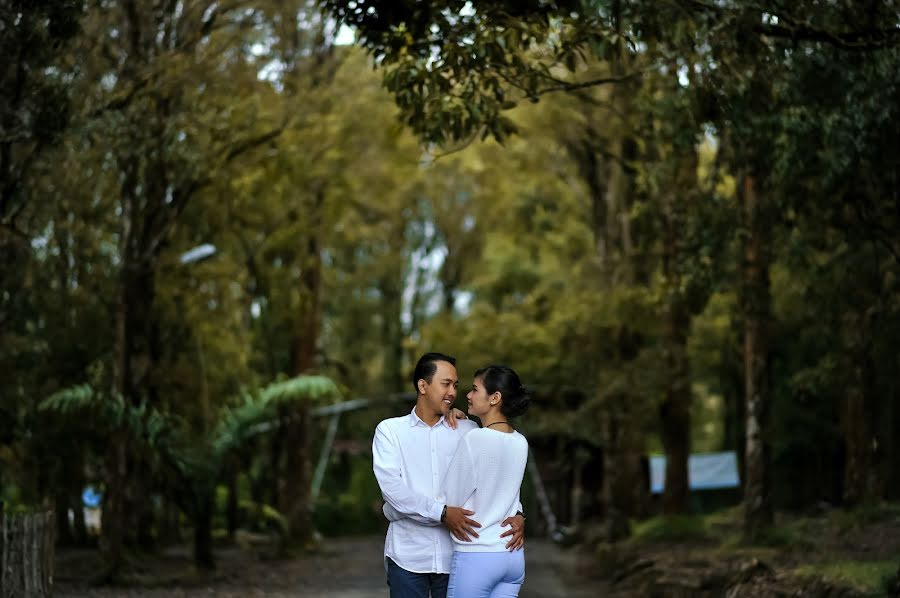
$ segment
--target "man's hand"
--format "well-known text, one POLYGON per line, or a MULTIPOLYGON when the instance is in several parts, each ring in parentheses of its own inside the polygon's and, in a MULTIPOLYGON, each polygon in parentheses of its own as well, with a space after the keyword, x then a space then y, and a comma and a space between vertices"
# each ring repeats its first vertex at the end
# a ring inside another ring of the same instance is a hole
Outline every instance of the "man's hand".
POLYGON ((461 541, 470 542, 472 537, 477 538, 479 537, 474 528, 481 527, 481 524, 467 516, 475 514, 474 512, 463 508, 447 506, 443 523, 454 537, 461 541))
POLYGON ((445 418, 449 426, 454 430, 458 428, 458 420, 467 419, 466 414, 462 411, 456 408, 452 408, 445 418))
POLYGON ((501 528, 510 525, 511 529, 504 532, 500 537, 512 536, 506 545, 506 548, 511 551, 517 550, 522 548, 524 544, 524 540, 525 518, 521 515, 517 515, 506 518, 501 524, 501 528))

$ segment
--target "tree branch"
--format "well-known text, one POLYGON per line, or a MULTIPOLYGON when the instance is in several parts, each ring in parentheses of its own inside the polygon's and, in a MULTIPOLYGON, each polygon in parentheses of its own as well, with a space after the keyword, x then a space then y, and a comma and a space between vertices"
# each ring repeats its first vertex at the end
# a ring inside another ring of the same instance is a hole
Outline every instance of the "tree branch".
MULTIPOLYGON (((148 245, 141 259, 149 259, 157 253, 180 215, 185 208, 190 198, 202 189, 212 183, 213 179, 210 175, 191 181, 173 192, 173 199, 165 221, 161 224, 160 229, 148 245)), ((236 145, 225 153, 223 164, 228 164, 238 157, 279 137, 285 129, 288 123, 287 119, 276 128, 260 135, 246 140, 236 145)))
MULTIPOLYGON (((786 14, 783 9, 756 5, 752 8, 776 17, 779 23, 759 23, 753 26, 753 32, 770 37, 785 38, 800 41, 822 42, 843 49, 857 51, 875 50, 894 46, 900 43, 900 28, 863 30, 839 32, 825 30, 803 23, 798 23, 795 17, 786 14)), ((713 13, 721 17, 726 17, 726 8, 701 0, 685 0, 694 8, 713 13)))
POLYGON ((854 31, 839 33, 818 29, 807 25, 793 24, 787 25, 762 23, 754 26, 754 31, 763 35, 771 37, 786 38, 801 41, 810 41, 823 42, 842 49, 857 51, 863 51, 880 49, 892 47, 900 42, 900 28, 875 30, 854 31))
POLYGON ((536 95, 541 95, 548 93, 559 91, 569 92, 607 84, 621 83, 642 76, 645 71, 637 71, 623 76, 605 77, 579 82, 567 82, 547 76, 547 78, 556 82, 556 84, 542 89, 537 90, 536 95))

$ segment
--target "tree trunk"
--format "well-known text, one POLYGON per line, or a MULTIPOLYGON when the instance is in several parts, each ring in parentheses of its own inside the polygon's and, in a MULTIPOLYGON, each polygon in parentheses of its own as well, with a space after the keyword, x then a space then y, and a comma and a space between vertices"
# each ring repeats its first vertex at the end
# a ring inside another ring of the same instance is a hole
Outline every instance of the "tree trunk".
POLYGON ((312 468, 310 456, 310 417, 308 405, 298 405, 294 407, 286 431, 286 446, 291 448, 286 451, 285 460, 286 472, 281 503, 284 507, 283 511, 287 519, 291 541, 300 545, 305 545, 313 538, 314 532, 312 515, 311 494, 312 468))
POLYGON ((228 536, 230 540, 234 540, 238 525, 239 509, 238 466, 234 463, 229 463, 227 471, 228 494, 227 505, 227 526, 228 536))
MULTIPOLYGON (((886 458, 889 474, 886 496, 888 500, 895 501, 900 500, 900 439, 900 409, 898 405, 900 399, 897 395, 896 385, 885 399, 888 414, 885 420, 889 426, 890 431, 887 437, 888 446, 886 450, 886 458)), ((900 586, 900 570, 898 570, 897 582, 900 586)))
POLYGON ((383 307, 382 336, 384 344, 384 355, 383 386, 384 392, 389 394, 401 391, 405 387, 402 369, 403 357, 402 297, 400 273, 398 272, 396 277, 383 279, 381 285, 383 300, 383 307))
MULTIPOLYGON (((284 510, 281 500, 282 493, 281 488, 283 483, 281 462, 284 449, 284 440, 286 432, 283 423, 279 422, 278 426, 274 431, 269 448, 269 459, 270 463, 269 467, 271 478, 267 486, 268 496, 261 502, 270 504, 280 511, 284 510)), ((265 473, 261 473, 261 477, 265 478, 265 473)))
POLYGON ((769 278, 770 242, 762 198, 758 195, 753 176, 745 176, 740 189, 745 221, 744 260, 742 270, 742 304, 744 320, 744 372, 746 407, 746 430, 744 506, 744 533, 749 540, 756 541, 772 525, 774 517, 771 500, 769 476, 768 415, 770 401, 768 332, 770 323, 771 303, 769 278))
POLYGON ((291 374, 295 376, 312 371, 315 367, 320 325, 322 266, 318 239, 316 235, 312 234, 307 241, 305 250, 300 283, 301 301, 297 315, 297 327, 293 338, 291 374))
POLYGON ((613 542, 627 538, 631 534, 630 518, 645 516, 647 509, 647 488, 641 460, 642 451, 641 441, 637 433, 636 415, 630 410, 631 397, 623 395, 612 399, 606 418, 603 458, 604 475, 603 492, 606 515, 606 539, 613 542))
POLYGON ((127 435, 120 428, 111 435, 106 461, 106 486, 103 498, 101 516, 101 535, 99 544, 105 567, 101 575, 101 579, 108 580, 117 576, 122 563, 124 546, 125 501, 127 478, 127 458, 128 448, 127 435))
MULTIPOLYGON (((128 225, 123 243, 123 264, 120 281, 120 294, 117 308, 115 389, 128 406, 139 403, 136 380, 147 378, 148 360, 139 357, 146 354, 148 337, 146 333, 150 320, 153 301, 154 271, 138 262, 139 251, 132 246, 132 227, 128 225)), ((105 579, 113 577, 118 573, 122 561, 128 511, 133 509, 127 508, 130 461, 128 432, 124 428, 120 428, 110 436, 110 446, 107 458, 107 490, 104 497, 101 534, 101 549, 106 565, 105 579)))
MULTIPOLYGON (((664 490, 662 500, 663 512, 667 514, 685 514, 689 507, 689 476, 688 463, 691 447, 691 405, 692 401, 690 364, 687 346, 691 317, 682 288, 683 281, 678 263, 683 247, 681 233, 684 221, 677 199, 671 192, 663 195, 663 233, 664 237, 663 260, 664 287, 666 292, 666 355, 668 380, 664 398, 659 411, 663 443, 666 459, 664 490)), ((695 180, 695 160, 688 160, 689 180, 695 180)), ((685 193, 689 193, 689 187, 679 186, 685 193)))
MULTIPOLYGON (((607 406, 604 446, 603 494, 607 513, 607 538, 614 542, 630 534, 629 516, 642 515, 647 511, 647 492, 641 459, 644 451, 642 430, 630 396, 625 393, 611 398, 607 406)), ((618 131, 614 133, 601 185, 595 175, 587 181, 592 195, 594 233, 598 259, 609 284, 634 285, 635 281, 632 240, 628 213, 634 189, 633 177, 625 168, 624 161, 632 147, 628 123, 620 122, 618 131), (609 260, 615 251, 620 258, 617 263, 609 260)), ((628 373, 641 348, 641 336, 623 324, 617 331, 617 356, 620 367, 628 373)), ((612 5, 614 26, 620 34, 618 42, 610 57, 610 70, 614 77, 625 73, 630 56, 624 42, 621 1, 615 0, 612 5)), ((629 115, 632 89, 623 83, 612 88, 611 101, 616 115, 629 115)), ((589 172, 595 163, 588 161, 582 171, 589 172)))
POLYGON ((630 526, 628 516, 628 478, 626 465, 626 445, 623 435, 627 433, 627 423, 615 407, 607 408, 606 423, 604 434, 604 445, 603 462, 604 476, 603 495, 605 507, 605 523, 606 527, 605 536, 608 541, 617 541, 630 536, 630 526))
POLYGON ((587 450, 579 445, 574 448, 572 456, 572 468, 570 506, 569 525, 576 529, 580 526, 584 492, 583 473, 585 463, 589 457, 587 450))
POLYGON ((75 543, 72 531, 72 527, 69 521, 68 514, 70 509, 69 504, 69 498, 67 492, 62 489, 56 491, 55 502, 55 511, 58 515, 56 518, 57 529, 56 534, 57 541, 62 546, 70 546, 75 543))
MULTIPOLYGON (((310 448, 311 422, 308 404, 297 400, 286 415, 285 440, 285 466, 279 504, 287 519, 290 541, 300 545, 307 545, 314 535, 311 499, 312 462, 310 448)), ((315 368, 319 332, 322 273, 322 265, 318 237, 313 233, 307 241, 301 277, 303 299, 298 316, 299 326, 294 341, 292 376, 308 373, 315 368)), ((316 206, 317 213, 320 208, 321 196, 316 206)))
POLYGON ((87 545, 88 539, 88 535, 84 509, 83 499, 81 495, 80 489, 73 489, 69 499, 73 510, 73 520, 74 534, 73 538, 76 545, 81 546, 87 545))
POLYGON ((687 352, 687 330, 689 320, 683 306, 670 306, 669 321, 669 340, 668 353, 669 379, 665 398, 660 407, 660 415, 662 427, 662 440, 666 456, 665 483, 663 497, 663 511, 667 514, 680 514, 688 512, 689 502, 689 480, 688 463, 691 447, 691 408, 690 367, 687 352))
POLYGON ((879 501, 884 498, 888 482, 888 473, 884 467, 884 456, 889 448, 883 430, 889 428, 890 410, 885 408, 885 401, 879 396, 876 383, 877 375, 869 344, 872 335, 870 318, 864 315, 854 321, 851 353, 853 358, 853 379, 846 396, 843 420, 846 459, 844 471, 843 500, 846 505, 851 506, 879 501), (886 418, 879 417, 884 409, 886 418))
POLYGON ((159 542, 160 546, 171 546, 181 542, 182 538, 180 522, 181 514, 180 508, 174 503, 170 501, 166 501, 163 506, 162 514, 160 519, 159 542))
MULTIPOLYGON (((604 476, 603 492, 607 515, 607 538, 611 541, 623 539, 630 534, 629 517, 646 515, 649 489, 646 482, 642 460, 644 452, 642 429, 640 415, 634 408, 633 396, 624 393, 609 397, 605 415, 606 419, 603 458, 604 476)), ((624 326, 619 331, 617 342, 621 367, 627 372, 640 350, 640 336, 624 326)), ((635 387, 629 376, 625 388, 635 387)))
POLYGON ((215 564, 212 547, 212 528, 214 504, 213 494, 195 497, 197 502, 193 516, 194 532, 194 563, 198 568, 210 570, 215 568, 215 564))
POLYGON ((857 370, 855 383, 849 388, 846 397, 843 422, 845 445, 845 458, 843 492, 843 500, 846 506, 854 506, 863 502, 866 495, 866 474, 869 468, 869 450, 865 408, 865 394, 859 384, 861 375, 857 370))
POLYGON ((54 514, 51 510, 37 513, 13 514, 0 512, 0 598, 41 598, 51 596, 54 559, 55 529, 54 514))

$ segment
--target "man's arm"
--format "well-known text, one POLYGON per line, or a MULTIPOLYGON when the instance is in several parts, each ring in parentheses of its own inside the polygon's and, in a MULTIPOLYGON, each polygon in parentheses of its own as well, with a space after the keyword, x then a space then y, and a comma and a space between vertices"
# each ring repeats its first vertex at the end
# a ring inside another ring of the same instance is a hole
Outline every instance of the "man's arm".
POLYGON ((501 522, 501 528, 510 525, 511 529, 506 531, 499 536, 502 537, 512 536, 506 544, 506 548, 511 551, 521 549, 524 545, 524 535, 525 519, 520 499, 517 499, 517 512, 515 516, 508 517, 501 522))
POLYGON ((422 524, 432 526, 438 526, 443 524, 439 521, 436 521, 413 514, 404 514, 397 511, 390 503, 385 502, 382 509, 383 513, 389 522, 398 521, 402 519, 410 519, 422 524))
POLYGON ((444 505, 443 503, 422 495, 415 492, 406 485, 402 477, 400 465, 400 448, 394 436, 388 431, 383 422, 376 429, 373 441, 373 469, 384 499, 396 512, 403 516, 417 516, 429 521, 433 524, 439 524, 444 505))

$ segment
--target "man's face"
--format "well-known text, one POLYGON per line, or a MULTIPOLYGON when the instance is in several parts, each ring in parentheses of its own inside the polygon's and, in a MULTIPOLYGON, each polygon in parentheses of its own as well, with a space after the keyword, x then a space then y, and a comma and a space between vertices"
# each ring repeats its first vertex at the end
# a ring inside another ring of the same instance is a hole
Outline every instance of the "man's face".
POLYGON ((424 402, 424 407, 436 414, 446 415, 451 408, 457 396, 458 378, 456 368, 447 361, 439 361, 435 364, 437 369, 430 383, 423 379, 418 380, 419 394, 419 400, 424 402))

